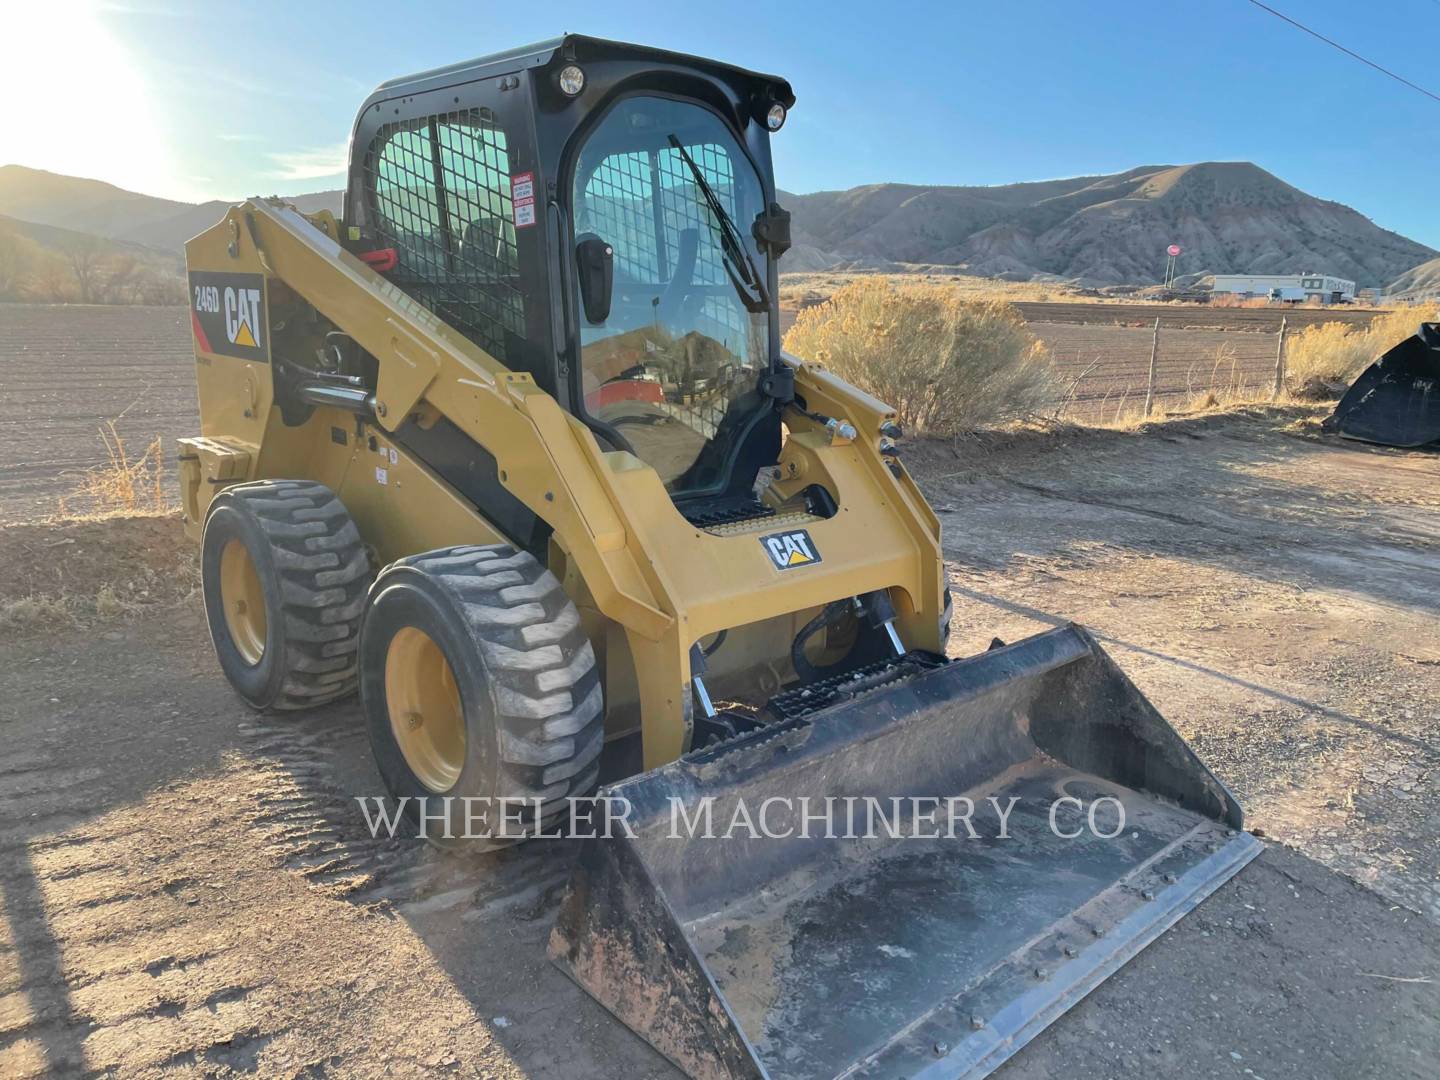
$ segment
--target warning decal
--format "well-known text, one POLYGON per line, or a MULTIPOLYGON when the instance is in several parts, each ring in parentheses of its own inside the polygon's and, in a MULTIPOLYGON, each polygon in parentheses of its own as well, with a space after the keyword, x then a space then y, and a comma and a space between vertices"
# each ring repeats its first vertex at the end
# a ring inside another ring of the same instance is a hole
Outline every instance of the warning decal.
POLYGON ((513 206, 513 220, 516 229, 534 225, 536 221, 533 172, 518 173, 511 178, 511 190, 513 206))
POLYGON ((263 362, 269 361, 268 323, 266 313, 264 276, 256 274, 193 271, 188 276, 192 312, 192 330, 197 351, 263 362))

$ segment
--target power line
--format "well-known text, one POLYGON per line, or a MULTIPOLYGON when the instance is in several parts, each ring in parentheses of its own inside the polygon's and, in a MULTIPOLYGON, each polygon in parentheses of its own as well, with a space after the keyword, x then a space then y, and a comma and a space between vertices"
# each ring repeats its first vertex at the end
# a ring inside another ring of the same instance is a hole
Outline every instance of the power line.
POLYGON ((1289 24, 1408 87, 1440 103, 1440 96, 1420 86, 1293 19, 1257 0, 1247 0, 1253 5, 1271 14, 1289 24))

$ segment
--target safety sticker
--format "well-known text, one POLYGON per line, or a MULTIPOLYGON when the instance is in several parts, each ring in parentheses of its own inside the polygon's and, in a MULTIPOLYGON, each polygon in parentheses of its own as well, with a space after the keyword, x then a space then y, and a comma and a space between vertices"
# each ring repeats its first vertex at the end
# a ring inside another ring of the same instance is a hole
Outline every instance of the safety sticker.
POLYGON ((388 485, 388 471, 386 468, 377 466, 375 469, 375 475, 377 483, 381 485, 388 485))
POLYGON ((533 172, 525 172, 514 175, 511 180, 514 225, 517 229, 534 225, 536 221, 533 172))

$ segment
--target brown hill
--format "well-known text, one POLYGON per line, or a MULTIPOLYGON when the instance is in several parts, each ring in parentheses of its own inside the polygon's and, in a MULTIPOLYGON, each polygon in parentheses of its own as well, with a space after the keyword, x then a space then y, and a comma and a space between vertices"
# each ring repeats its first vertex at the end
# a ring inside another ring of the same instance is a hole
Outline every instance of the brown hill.
POLYGON ((142 263, 174 273, 183 272, 183 257, 177 252, 159 249, 131 241, 114 240, 91 233, 21 220, 4 214, 0 214, 0 232, 23 237, 41 249, 64 254, 77 249, 84 249, 102 256, 130 256, 142 263))
POLYGON ((1435 258, 1412 268, 1391 282, 1387 290, 1391 295, 1406 296, 1421 296, 1440 295, 1440 258, 1435 258))
MULTIPOLYGON (((186 240, 217 222, 232 203, 216 200, 198 204, 159 198, 132 192, 101 181, 62 175, 15 165, 0 166, 0 214, 31 223, 46 225, 169 251, 179 251, 186 240)), ((327 191, 289 199, 303 210, 311 212, 322 208, 338 211, 344 194, 338 191, 327 191)))
POLYGON ((1346 205, 1314 198, 1249 162, 1208 162, 1181 166, 1143 166, 1118 174, 989 187, 927 187, 889 183, 785 198, 793 212, 797 243, 830 255, 833 264, 890 262, 952 264, 976 274, 1017 279, 1058 277, 1093 284, 1159 282, 1170 242, 1182 245, 1181 273, 1195 278, 1206 274, 1323 271, 1354 279, 1363 286, 1382 284, 1437 252, 1377 225, 1346 205))

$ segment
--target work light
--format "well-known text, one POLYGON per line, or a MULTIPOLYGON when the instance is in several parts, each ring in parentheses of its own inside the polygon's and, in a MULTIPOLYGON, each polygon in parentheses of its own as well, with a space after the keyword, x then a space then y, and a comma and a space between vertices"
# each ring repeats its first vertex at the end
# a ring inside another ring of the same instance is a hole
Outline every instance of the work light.
POLYGON ((585 84, 585 76, 583 71, 578 65, 570 64, 561 69, 558 76, 558 84, 562 92, 568 96, 574 97, 581 93, 585 84))

